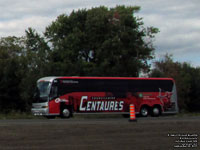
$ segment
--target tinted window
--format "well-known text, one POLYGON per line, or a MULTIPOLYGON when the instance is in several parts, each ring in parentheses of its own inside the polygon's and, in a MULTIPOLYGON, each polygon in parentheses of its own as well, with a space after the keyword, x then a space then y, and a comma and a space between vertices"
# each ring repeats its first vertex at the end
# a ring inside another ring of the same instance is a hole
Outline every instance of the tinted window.
POLYGON ((62 95, 73 92, 111 92, 116 95, 118 94, 119 97, 123 96, 126 92, 158 92, 160 88, 163 91, 172 91, 173 83, 171 80, 110 80, 106 79, 102 80, 86 79, 79 79, 77 80, 59 80, 59 91, 60 95, 62 95))
POLYGON ((160 88, 161 89, 164 91, 172 91, 173 83, 171 80, 133 80, 129 82, 129 88, 131 91, 140 92, 158 92, 160 88))

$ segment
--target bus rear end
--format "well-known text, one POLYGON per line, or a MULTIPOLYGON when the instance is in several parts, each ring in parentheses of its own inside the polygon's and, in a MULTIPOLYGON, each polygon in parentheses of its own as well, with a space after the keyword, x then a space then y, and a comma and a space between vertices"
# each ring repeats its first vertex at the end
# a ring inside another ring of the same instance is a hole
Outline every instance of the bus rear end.
MULTIPOLYGON (((175 82, 173 80, 173 85, 172 90, 169 94, 169 92, 165 92, 164 96, 168 99, 169 99, 169 103, 164 106, 164 110, 163 113, 166 114, 174 114, 178 113, 179 109, 178 109, 177 94, 175 82)), ((161 99, 162 101, 162 97, 161 95, 161 99)))

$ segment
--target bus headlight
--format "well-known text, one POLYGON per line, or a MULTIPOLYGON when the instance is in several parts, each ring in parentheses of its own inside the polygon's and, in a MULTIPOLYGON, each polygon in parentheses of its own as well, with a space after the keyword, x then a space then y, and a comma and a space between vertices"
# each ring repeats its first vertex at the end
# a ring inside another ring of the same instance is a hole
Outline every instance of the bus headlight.
POLYGON ((42 108, 48 108, 48 106, 42 106, 42 108))

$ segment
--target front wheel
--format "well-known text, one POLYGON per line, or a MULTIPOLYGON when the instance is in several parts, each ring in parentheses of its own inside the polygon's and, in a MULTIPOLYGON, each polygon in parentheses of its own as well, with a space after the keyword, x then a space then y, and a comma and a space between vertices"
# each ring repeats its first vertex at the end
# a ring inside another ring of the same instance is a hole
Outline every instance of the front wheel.
POLYGON ((70 110, 67 108, 63 108, 65 109, 62 109, 61 113, 61 117, 64 118, 70 118, 71 114, 70 110))

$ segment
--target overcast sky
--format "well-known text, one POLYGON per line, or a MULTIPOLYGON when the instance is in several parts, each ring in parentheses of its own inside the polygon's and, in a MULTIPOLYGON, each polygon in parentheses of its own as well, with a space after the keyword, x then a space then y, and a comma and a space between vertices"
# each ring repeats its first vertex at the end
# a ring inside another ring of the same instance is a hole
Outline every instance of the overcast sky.
POLYGON ((154 43, 156 59, 160 59, 165 53, 173 54, 175 61, 185 62, 184 61, 188 62, 194 66, 200 66, 200 0, 103 0, 99 1, 93 0, 0 0, 0 37, 11 36, 21 36, 25 34, 25 30, 29 27, 36 29, 37 31, 41 33, 45 31, 45 28, 61 14, 70 14, 71 10, 76 10, 84 8, 89 8, 96 7, 102 5, 109 7, 114 7, 117 5, 136 6, 141 6, 141 11, 135 15, 142 17, 145 24, 145 26, 153 26, 159 28, 160 32, 156 35, 154 43))

